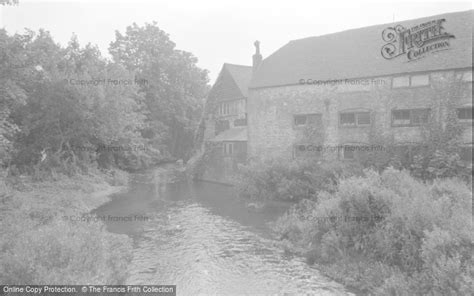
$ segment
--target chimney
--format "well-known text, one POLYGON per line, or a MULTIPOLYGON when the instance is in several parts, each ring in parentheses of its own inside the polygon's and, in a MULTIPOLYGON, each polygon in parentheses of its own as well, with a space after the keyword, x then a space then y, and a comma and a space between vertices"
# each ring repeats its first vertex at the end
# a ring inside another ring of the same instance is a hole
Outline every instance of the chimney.
POLYGON ((262 61, 262 56, 260 53, 260 43, 258 40, 254 42, 254 45, 256 49, 255 55, 254 53, 253 58, 253 63, 252 67, 253 73, 255 73, 262 61))

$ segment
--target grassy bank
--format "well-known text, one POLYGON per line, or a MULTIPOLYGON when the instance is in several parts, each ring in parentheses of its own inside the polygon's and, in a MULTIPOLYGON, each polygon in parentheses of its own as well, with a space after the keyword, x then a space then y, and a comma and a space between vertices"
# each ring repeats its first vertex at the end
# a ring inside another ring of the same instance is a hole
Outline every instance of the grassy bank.
POLYGON ((90 222, 78 221, 81 216, 87 214, 93 209, 108 201, 108 195, 122 189, 127 180, 125 173, 117 171, 103 172, 96 171, 85 175, 79 174, 71 177, 55 176, 55 180, 35 182, 29 177, 18 177, 0 180, 0 221, 2 226, 0 230, 0 282, 11 284, 118 284, 124 280, 126 267, 130 256, 131 242, 127 236, 108 233, 101 222, 90 222))

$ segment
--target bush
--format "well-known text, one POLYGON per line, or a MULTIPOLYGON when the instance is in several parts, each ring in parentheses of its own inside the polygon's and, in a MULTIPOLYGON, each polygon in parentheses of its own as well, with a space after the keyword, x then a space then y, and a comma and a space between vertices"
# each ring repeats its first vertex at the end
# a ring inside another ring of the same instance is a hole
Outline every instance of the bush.
POLYGON ((322 190, 330 192, 333 192, 337 186, 338 180, 353 175, 362 173, 362 169, 356 164, 343 164, 339 162, 322 162, 315 160, 298 160, 271 159, 262 161, 249 163, 249 165, 240 167, 240 176, 237 182, 237 190, 241 196, 262 200, 270 200, 299 201, 305 199, 315 199, 317 192, 322 190))
POLYGON ((407 295, 406 287, 410 287, 412 294, 437 295, 465 294, 474 289, 469 279, 473 277, 473 261, 471 255, 473 250, 471 225, 472 217, 471 210, 472 192, 468 186, 460 180, 452 179, 436 180, 432 183, 423 183, 414 179, 405 171, 398 171, 390 167, 381 174, 371 171, 366 171, 365 176, 348 178, 340 181, 336 191, 332 193, 320 193, 318 201, 303 207, 296 207, 283 216, 275 225, 275 229, 300 246, 310 245, 312 261, 327 263, 348 258, 362 256, 400 271, 389 276, 377 287, 371 287, 372 291, 378 291, 382 294, 407 295), (293 232, 299 235, 292 235, 287 232, 293 232))
POLYGON ((421 179, 430 180, 438 178, 448 178, 459 177, 465 180, 470 180, 472 177, 472 165, 461 161, 459 154, 455 152, 450 152, 443 150, 435 150, 431 153, 420 154, 416 154, 410 168, 413 175, 421 179))

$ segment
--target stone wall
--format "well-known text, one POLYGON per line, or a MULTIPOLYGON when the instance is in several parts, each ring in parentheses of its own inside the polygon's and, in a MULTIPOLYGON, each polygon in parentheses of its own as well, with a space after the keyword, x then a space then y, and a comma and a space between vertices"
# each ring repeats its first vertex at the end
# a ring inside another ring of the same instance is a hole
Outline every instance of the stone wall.
MULTIPOLYGON (((305 114, 318 113, 322 114, 322 127, 324 131, 324 145, 333 146, 350 143, 367 143, 371 127, 379 129, 383 134, 393 136, 394 140, 399 143, 419 142, 421 136, 420 127, 391 127, 391 109, 400 109, 431 108, 433 113, 442 118, 446 115, 446 111, 441 107, 443 98, 452 95, 452 91, 447 86, 454 77, 456 71, 430 72, 430 86, 392 89, 392 77, 385 77, 350 80, 339 80, 333 83, 326 83, 298 85, 256 89, 250 90, 247 102, 248 122, 248 152, 250 158, 272 157, 279 156, 287 158, 293 157, 293 148, 301 134, 300 128, 294 126, 294 114, 305 114), (350 110, 371 111, 372 125, 368 127, 339 127, 339 112, 350 110)), ((458 106, 472 104, 472 83, 466 83, 461 84, 463 95, 455 101, 458 106)), ((468 143, 472 142, 472 127, 468 123, 463 142, 468 143)), ((328 157, 337 157, 337 155, 332 155, 328 157)))

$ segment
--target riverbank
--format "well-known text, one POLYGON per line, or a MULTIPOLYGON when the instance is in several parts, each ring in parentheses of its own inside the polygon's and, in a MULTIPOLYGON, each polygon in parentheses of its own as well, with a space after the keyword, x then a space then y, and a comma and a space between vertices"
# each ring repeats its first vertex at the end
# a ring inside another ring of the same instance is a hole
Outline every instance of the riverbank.
POLYGON ((105 173, 96 171, 86 175, 76 175, 72 177, 58 176, 54 180, 38 182, 33 182, 29 177, 18 177, 13 180, 3 181, 0 191, 1 228, 0 233, 0 282, 12 284, 95 284, 119 284, 125 279, 125 267, 130 257, 131 241, 127 236, 108 233, 100 221, 84 221, 79 218, 110 200, 110 195, 126 188, 127 177, 125 173, 116 171, 105 173))
POLYGON ((304 247, 285 239, 274 244, 284 250, 285 254, 295 256, 306 258, 306 263, 314 268, 323 275, 332 280, 342 285, 351 293, 355 295, 374 295, 372 289, 382 284, 387 275, 384 269, 388 267, 367 258, 360 257, 356 258, 350 257, 342 257, 332 262, 325 262, 321 260, 317 261, 314 257, 315 250, 308 246, 304 247))
POLYGON ((273 227, 277 233, 286 252, 304 255, 307 259, 308 264, 313 265, 325 275, 356 291, 362 295, 467 295, 472 289, 472 248, 471 211, 472 193, 471 186, 460 179, 438 179, 432 182, 424 182, 414 178, 405 171, 400 171, 390 168, 381 173, 367 171, 365 176, 341 180, 333 193, 321 192, 316 200, 303 200, 280 218, 273 227))

